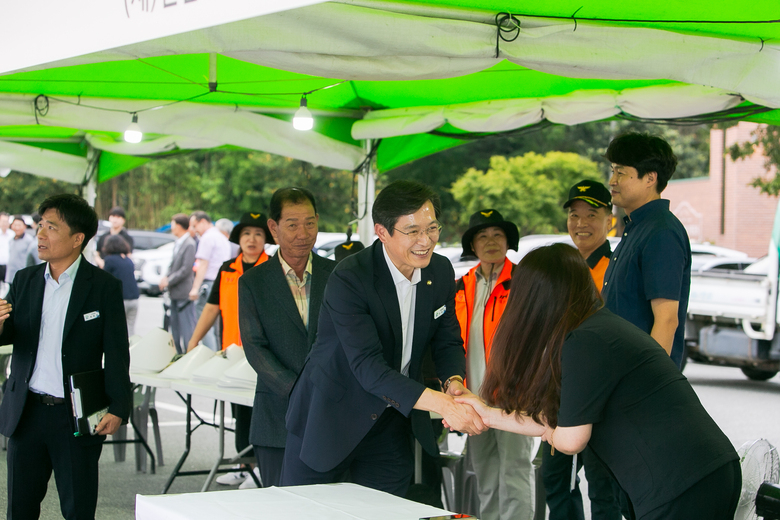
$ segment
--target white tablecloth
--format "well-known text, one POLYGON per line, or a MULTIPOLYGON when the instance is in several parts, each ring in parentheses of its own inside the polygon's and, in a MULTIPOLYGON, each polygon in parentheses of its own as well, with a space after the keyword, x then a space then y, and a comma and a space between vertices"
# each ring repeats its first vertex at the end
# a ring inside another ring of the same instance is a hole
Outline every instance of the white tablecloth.
POLYGON ((340 484, 318 485, 182 494, 178 495, 136 496, 136 520, 204 520, 273 519, 296 520, 416 520, 427 517, 450 514, 443 510, 403 499, 389 494, 353 484, 340 484))

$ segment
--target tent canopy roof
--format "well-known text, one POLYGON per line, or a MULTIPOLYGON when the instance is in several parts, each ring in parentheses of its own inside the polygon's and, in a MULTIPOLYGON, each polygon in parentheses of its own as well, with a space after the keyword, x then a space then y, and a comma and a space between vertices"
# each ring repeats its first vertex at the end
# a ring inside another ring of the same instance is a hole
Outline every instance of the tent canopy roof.
POLYGON ((526 129, 545 122, 573 124, 616 117, 669 120, 708 120, 738 118, 771 123, 780 122, 780 45, 780 25, 776 1, 756 0, 748 9, 733 3, 672 0, 664 2, 564 1, 522 5, 522 12, 504 16, 502 38, 497 37, 496 15, 513 10, 517 3, 504 0, 422 0, 399 2, 365 0, 315 3, 311 5, 150 39, 39 64, 31 56, 27 65, 11 69, 0 59, 0 166, 81 182, 89 168, 89 149, 100 150, 100 180, 104 180, 155 157, 181 150, 235 146, 272 152, 335 168, 354 168, 364 160, 363 139, 383 139, 376 158, 380 172, 480 136, 526 129), (295 132, 289 123, 304 94, 316 120, 313 132, 295 132), (120 138, 135 112, 146 139, 138 145, 129 145, 120 138), (68 155, 68 174, 56 171, 58 155, 68 155))

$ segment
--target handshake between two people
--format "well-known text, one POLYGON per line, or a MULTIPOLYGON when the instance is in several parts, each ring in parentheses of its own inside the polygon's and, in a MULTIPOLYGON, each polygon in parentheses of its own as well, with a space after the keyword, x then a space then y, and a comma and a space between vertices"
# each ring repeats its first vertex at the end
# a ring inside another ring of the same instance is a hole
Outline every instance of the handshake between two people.
POLYGON ((438 413, 442 416, 444 425, 452 431, 458 431, 471 435, 478 435, 488 430, 490 426, 480 412, 487 413, 488 407, 459 381, 452 381, 445 393, 435 391, 427 388, 416 403, 415 408, 438 413))

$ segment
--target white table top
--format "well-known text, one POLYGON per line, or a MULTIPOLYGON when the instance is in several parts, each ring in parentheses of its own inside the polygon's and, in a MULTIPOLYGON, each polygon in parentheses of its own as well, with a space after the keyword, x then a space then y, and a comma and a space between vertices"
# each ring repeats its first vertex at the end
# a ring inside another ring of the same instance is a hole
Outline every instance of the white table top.
POLYGON ((159 388, 171 388, 171 383, 175 380, 160 377, 160 373, 142 373, 130 372, 130 378, 132 383, 159 388))
POLYGON ((260 518, 294 520, 415 520, 427 517, 451 514, 443 510, 414 502, 385 493, 354 484, 338 484, 316 485, 182 494, 178 495, 136 496, 136 520, 244 520, 252 518, 260 518))
POLYGON ((255 391, 246 389, 226 388, 217 387, 216 385, 206 384, 196 384, 188 381, 176 380, 172 380, 170 387, 174 390, 180 392, 237 404, 247 406, 252 406, 254 401, 255 391))

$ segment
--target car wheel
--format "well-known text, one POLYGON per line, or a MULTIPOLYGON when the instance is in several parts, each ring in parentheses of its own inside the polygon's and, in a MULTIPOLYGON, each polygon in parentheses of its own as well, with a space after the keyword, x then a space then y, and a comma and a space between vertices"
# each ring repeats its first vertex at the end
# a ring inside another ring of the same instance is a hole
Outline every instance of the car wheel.
POLYGON ((743 367, 741 369, 744 375, 748 377, 749 379, 757 381, 765 381, 770 379, 776 375, 779 371, 772 371, 762 370, 750 367, 743 367))

